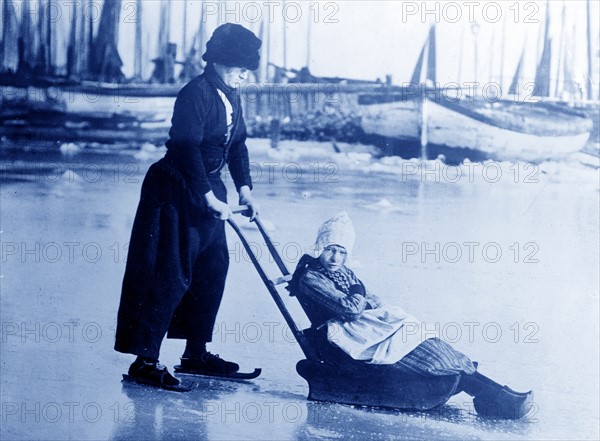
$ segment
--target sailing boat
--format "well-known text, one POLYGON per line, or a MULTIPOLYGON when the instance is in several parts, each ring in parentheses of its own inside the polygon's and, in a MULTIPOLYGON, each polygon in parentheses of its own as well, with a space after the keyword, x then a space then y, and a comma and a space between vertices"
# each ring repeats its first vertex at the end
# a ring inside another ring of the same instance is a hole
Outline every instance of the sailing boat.
POLYGON ((380 92, 360 95, 358 99, 361 115, 361 127, 367 136, 366 141, 373 142, 381 148, 384 155, 399 155, 405 157, 417 157, 421 155, 421 137, 423 103, 427 89, 431 89, 435 81, 435 29, 432 25, 420 53, 411 77, 410 87, 388 87, 384 92, 380 92))
MULTIPOLYGON (((489 159, 506 160, 521 160, 537 162, 549 159, 559 159, 581 149, 589 138, 593 122, 582 113, 542 102, 527 103, 504 100, 489 102, 480 97, 468 97, 457 100, 446 96, 434 88, 424 88, 423 92, 427 101, 427 156, 434 158, 443 153, 450 162, 458 162, 467 157, 473 160, 489 159)), ((402 156, 416 157, 420 125, 418 101, 413 92, 411 99, 394 100, 394 96, 389 97, 390 103, 375 103, 362 99, 363 109, 362 128, 368 133, 403 141, 395 151, 402 156)), ((412 79, 413 84, 423 84, 423 73, 427 72, 425 79, 435 84, 435 32, 433 26, 418 59, 412 79), (428 66, 425 71, 423 64, 427 52, 428 66)), ((545 57, 550 57, 548 48, 545 57)))

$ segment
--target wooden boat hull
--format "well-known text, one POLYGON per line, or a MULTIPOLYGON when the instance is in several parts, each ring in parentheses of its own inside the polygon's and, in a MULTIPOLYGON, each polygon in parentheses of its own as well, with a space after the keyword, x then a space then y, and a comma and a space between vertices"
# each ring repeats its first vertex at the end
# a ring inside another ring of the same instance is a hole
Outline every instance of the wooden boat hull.
POLYGON ((365 133, 371 135, 376 135, 388 138, 393 138, 399 140, 413 141, 419 138, 420 119, 419 108, 419 103, 415 100, 407 100, 380 104, 361 106, 361 126, 365 133))
MULTIPOLYGON (((544 108, 544 104, 501 103, 496 107, 481 100, 474 100, 452 104, 427 99, 425 107, 426 130, 429 153, 433 152, 448 155, 463 155, 473 160, 473 151, 478 157, 501 160, 521 160, 537 162, 549 159, 560 159, 583 148, 588 140, 592 127, 591 120, 582 115, 555 108, 551 110, 544 108)), ((399 101, 361 106, 361 126, 366 134, 396 140, 401 143, 394 154, 413 156, 420 144, 421 110, 418 100, 403 100, 399 101), (406 145, 406 152, 402 152, 402 144, 406 145)))
MULTIPOLYGON (((490 158, 502 160, 522 160, 535 162, 550 159, 554 160, 563 158, 583 148, 590 135, 591 125, 585 125, 579 130, 554 130, 550 125, 544 134, 543 129, 533 130, 529 133, 522 131, 513 130, 495 125, 488 121, 479 119, 474 115, 469 115, 433 101, 427 101, 427 120, 428 140, 432 145, 476 150, 487 154, 490 158)), ((536 122, 539 126, 544 123, 537 120, 522 125, 523 129, 531 128, 536 122)))
POLYGON ((98 142, 111 144, 116 143, 136 143, 147 142, 155 144, 163 144, 168 138, 169 122, 164 120, 141 120, 134 116, 125 114, 99 113, 71 113, 54 110, 34 110, 14 108, 8 108, 0 110, 0 136, 6 137, 10 139, 31 139, 66 142, 98 142))
POLYGON ((446 403, 451 396, 455 394, 460 377, 459 375, 428 377, 417 375, 409 375, 385 366, 365 365, 361 367, 354 365, 350 368, 344 368, 314 361, 300 360, 296 366, 297 372, 308 382, 309 388, 308 400, 327 401, 349 404, 391 408, 405 410, 429 410, 446 403))

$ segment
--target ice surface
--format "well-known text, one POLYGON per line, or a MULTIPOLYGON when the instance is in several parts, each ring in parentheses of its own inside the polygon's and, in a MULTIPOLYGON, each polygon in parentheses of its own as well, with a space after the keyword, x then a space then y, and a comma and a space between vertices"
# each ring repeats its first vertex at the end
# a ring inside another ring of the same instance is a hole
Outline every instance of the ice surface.
MULTIPOLYGON (((309 252, 320 222, 344 209, 350 214, 358 234, 354 254, 358 276, 386 302, 398 304, 425 322, 438 324, 444 337, 480 363, 481 372, 518 390, 535 390, 536 413, 526 422, 497 422, 480 419, 470 411, 471 399, 462 393, 436 412, 412 413, 306 401, 308 387, 294 369, 302 354, 241 246, 229 231, 231 269, 210 350, 239 362, 244 370, 263 367, 263 374, 251 383, 202 380, 199 389, 183 395, 119 382, 133 358, 113 351, 114 328, 128 242, 143 176, 155 151, 144 147, 149 157, 134 156, 141 150, 89 145, 72 155, 24 153, 3 156, 1 206, 2 239, 1 298, 2 341, 1 352, 1 439, 502 439, 598 439, 599 388, 598 341, 599 196, 598 169, 582 165, 579 160, 543 164, 467 163, 447 169, 441 161, 378 159, 366 153, 334 153, 329 144, 283 142, 280 150, 272 151, 265 139, 249 143, 255 181, 255 196, 261 202, 263 217, 288 266, 292 268, 302 252, 309 252)), ((183 351, 183 341, 164 340, 160 361, 172 368, 183 351)), ((265 246, 251 228, 243 228, 261 252, 261 262, 269 264, 265 246)), ((307 323, 292 299, 285 298, 300 323, 307 323)), ((225 173, 232 205, 237 202, 230 177, 225 173)))

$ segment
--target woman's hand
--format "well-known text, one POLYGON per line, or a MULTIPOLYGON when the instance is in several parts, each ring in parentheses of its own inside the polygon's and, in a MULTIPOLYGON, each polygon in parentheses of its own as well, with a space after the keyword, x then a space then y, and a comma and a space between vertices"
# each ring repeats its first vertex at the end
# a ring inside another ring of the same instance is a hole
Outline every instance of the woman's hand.
POLYGON ((250 218, 250 221, 254 220, 259 213, 259 206, 252 196, 250 188, 247 186, 242 186, 239 191, 239 205, 248 205, 248 210, 242 213, 245 216, 250 218))
POLYGON ((216 198, 216 197, 212 191, 210 191, 204 196, 208 208, 210 212, 212 212, 213 216, 222 220, 226 220, 233 215, 231 209, 228 204, 225 203, 216 198))

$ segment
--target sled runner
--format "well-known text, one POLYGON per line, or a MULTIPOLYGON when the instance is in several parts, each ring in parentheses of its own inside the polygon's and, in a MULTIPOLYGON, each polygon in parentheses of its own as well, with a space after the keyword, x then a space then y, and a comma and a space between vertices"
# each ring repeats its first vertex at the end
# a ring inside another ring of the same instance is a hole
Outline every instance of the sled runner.
MULTIPOLYGON (((308 400, 339 402, 340 403, 392 408, 406 410, 428 410, 444 404, 455 392, 460 378, 458 374, 454 375, 425 377, 417 374, 407 374, 383 365, 372 365, 354 360, 348 357, 347 363, 335 362, 327 357, 327 352, 319 346, 317 337, 319 330, 312 327, 302 330, 297 326, 281 297, 278 288, 287 285, 292 276, 270 238, 259 218, 255 217, 254 222, 282 276, 274 279, 269 278, 241 229, 232 218, 227 221, 239 237, 251 260, 306 357, 297 363, 296 370, 307 382, 309 387, 308 400)), ((235 209, 233 213, 240 213, 246 210, 243 206, 235 209)))

